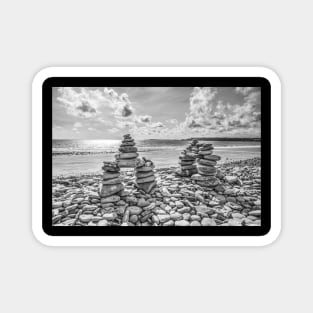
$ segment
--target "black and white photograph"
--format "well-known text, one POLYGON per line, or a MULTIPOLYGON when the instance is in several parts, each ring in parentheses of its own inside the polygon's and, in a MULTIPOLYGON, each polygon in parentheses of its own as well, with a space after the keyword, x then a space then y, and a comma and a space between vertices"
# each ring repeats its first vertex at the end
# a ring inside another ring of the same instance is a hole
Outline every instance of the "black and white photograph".
POLYGON ((262 206, 261 191, 261 87, 86 87, 52 87, 52 226, 75 226, 198 226, 219 227, 224 226, 261 227, 262 206))

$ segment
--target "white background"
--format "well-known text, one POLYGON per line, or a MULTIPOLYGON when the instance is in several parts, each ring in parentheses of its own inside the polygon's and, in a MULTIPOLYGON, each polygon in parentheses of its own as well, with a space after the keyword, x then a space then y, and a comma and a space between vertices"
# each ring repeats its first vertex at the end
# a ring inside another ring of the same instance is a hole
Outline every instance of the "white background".
POLYGON ((311 164, 312 102, 312 9, 309 1, 190 1, 184 4, 180 1, 160 1, 153 3, 149 1, 11 1, 0 3, 0 79, 1 101, 0 127, 1 141, 1 212, 0 237, 1 242, 0 275, 1 296, 0 307, 3 312, 123 312, 127 311, 146 312, 181 312, 200 311, 229 312, 312 311, 311 291, 312 273, 312 215, 311 186, 312 168, 311 164), (121 65, 206 66, 266 66, 275 70, 281 77, 283 88, 283 220, 281 237, 271 246, 260 248, 49 248, 37 243, 31 232, 31 81, 36 72, 44 66, 117 66, 121 65))

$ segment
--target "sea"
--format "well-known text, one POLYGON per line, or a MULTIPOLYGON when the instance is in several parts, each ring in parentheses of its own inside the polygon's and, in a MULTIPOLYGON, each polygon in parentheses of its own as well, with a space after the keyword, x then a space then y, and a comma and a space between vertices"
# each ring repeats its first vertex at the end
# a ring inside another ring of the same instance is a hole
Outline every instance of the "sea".
MULTIPOLYGON (((64 176, 93 173, 101 173, 102 161, 115 161, 114 155, 118 153, 119 146, 122 140, 64 140, 54 139, 52 148, 53 160, 53 168, 52 170, 53 176, 64 176)), ((145 157, 152 160, 157 168, 164 168, 178 166, 179 155, 189 144, 191 140, 169 140, 152 139, 148 140, 140 140, 136 141, 136 146, 140 157, 145 157)), ((221 156, 221 163, 238 160, 242 160, 261 156, 261 147, 260 142, 256 141, 201 141, 200 139, 199 143, 206 142, 212 143, 214 147, 214 154, 221 156)))

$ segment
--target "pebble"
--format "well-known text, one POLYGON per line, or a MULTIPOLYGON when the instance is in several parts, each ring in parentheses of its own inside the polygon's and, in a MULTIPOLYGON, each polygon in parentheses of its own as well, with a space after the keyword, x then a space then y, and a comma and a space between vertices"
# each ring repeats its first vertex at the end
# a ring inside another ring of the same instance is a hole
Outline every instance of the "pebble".
POLYGON ((204 226, 216 226, 216 223, 213 219, 209 218, 203 218, 201 222, 201 225, 204 226))

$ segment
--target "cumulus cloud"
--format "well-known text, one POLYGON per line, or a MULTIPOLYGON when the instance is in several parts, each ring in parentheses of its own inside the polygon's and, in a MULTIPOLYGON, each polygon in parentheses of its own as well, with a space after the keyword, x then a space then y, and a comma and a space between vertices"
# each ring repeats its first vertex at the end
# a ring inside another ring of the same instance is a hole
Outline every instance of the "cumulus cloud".
POLYGON ((74 123, 73 127, 76 128, 81 128, 83 125, 79 122, 75 122, 77 123, 74 123))
POLYGON ((59 87, 58 90, 58 95, 57 100, 65 107, 67 114, 77 117, 84 118, 90 118, 95 116, 100 113, 99 109, 101 102, 102 94, 97 90, 88 90, 84 88, 80 88, 78 92, 72 87, 59 87))
POLYGON ((108 107, 112 109, 113 113, 116 118, 126 118, 132 115, 135 109, 132 107, 130 99, 126 93, 119 95, 115 90, 106 88, 102 90, 96 89, 90 89, 82 88, 76 89, 72 87, 62 87, 58 89, 59 97, 58 95, 57 100, 65 107, 67 114, 78 117, 83 118, 92 118, 98 116, 101 112, 101 107, 108 107))
POLYGON ((148 115, 141 115, 140 117, 139 115, 137 120, 142 123, 150 123, 152 119, 152 116, 148 115))
POLYGON ((151 128, 160 128, 165 127, 163 123, 159 122, 154 122, 156 123, 152 123, 150 124, 151 128))
POLYGON ((260 109, 260 89, 253 87, 237 87, 235 90, 236 93, 240 93, 243 97, 243 103, 235 104, 226 103, 219 98, 217 88, 209 87, 195 87, 192 92, 190 98, 190 104, 189 111, 186 115, 186 119, 181 125, 195 132, 211 133, 218 132, 216 133, 238 131, 249 129, 259 130, 260 126, 260 118, 261 114, 260 109))
POLYGON ((130 116, 134 113, 134 109, 131 104, 131 102, 127 94, 125 93, 119 95, 116 91, 112 89, 104 88, 103 92, 105 97, 109 103, 110 107, 114 110, 114 116, 117 118, 125 118, 130 116))
POLYGON ((96 131, 96 129, 92 127, 90 127, 89 126, 88 131, 96 131))
POLYGON ((236 87, 235 90, 237 94, 242 94, 243 96, 247 96, 249 93, 255 89, 257 88, 255 87, 236 87))

